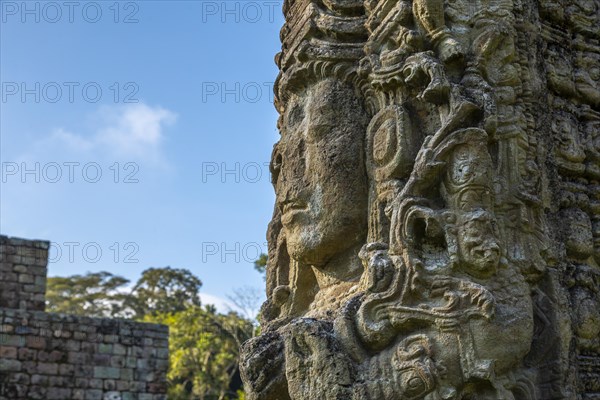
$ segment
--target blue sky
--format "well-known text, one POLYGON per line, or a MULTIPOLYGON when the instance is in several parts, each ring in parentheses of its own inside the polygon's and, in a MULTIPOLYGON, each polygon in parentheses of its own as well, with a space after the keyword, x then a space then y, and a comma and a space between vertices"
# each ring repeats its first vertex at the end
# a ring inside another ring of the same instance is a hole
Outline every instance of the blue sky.
POLYGON ((280 47, 281 1, 175 1, 17 2, 1 0, 0 68, 2 87, 0 157, 2 168, 0 199, 0 232, 7 235, 52 240, 50 276, 106 270, 135 280, 145 268, 167 266, 187 268, 201 278, 206 301, 225 298, 235 288, 244 286, 263 287, 262 277, 252 269, 252 260, 261 250, 266 252, 265 231, 272 212, 274 194, 267 174, 272 144, 277 140, 276 113, 272 104, 272 84, 278 72, 272 58, 280 47))

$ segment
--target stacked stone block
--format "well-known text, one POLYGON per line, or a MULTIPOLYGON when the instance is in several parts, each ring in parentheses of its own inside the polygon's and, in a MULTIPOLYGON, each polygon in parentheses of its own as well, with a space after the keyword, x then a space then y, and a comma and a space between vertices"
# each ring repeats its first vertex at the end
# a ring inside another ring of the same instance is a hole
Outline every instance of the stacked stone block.
POLYGON ((49 241, 32 241, 8 237, 0 235, 0 308, 6 308, 28 310, 45 311, 45 297, 49 241))
POLYGON ((131 321, 80 317, 58 314, 2 309, 0 313, 0 399, 63 400, 69 399, 92 400, 128 400, 133 399, 156 400, 163 399, 166 388, 166 373, 168 366, 168 328, 161 325, 136 323, 131 321))
POLYGON ((2 266, 0 285, 0 387, 0 400, 166 400, 166 375, 168 368, 168 327, 162 325, 141 323, 125 320, 76 316, 43 312, 45 299, 46 259, 48 252, 48 242, 23 240, 2 236, 0 251, 2 266))

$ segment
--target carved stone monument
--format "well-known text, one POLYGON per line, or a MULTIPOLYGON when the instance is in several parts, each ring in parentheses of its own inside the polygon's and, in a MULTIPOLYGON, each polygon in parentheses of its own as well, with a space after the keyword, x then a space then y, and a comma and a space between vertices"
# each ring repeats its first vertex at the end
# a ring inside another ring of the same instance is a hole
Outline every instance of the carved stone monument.
POLYGON ((267 300, 262 310, 262 334, 243 345, 241 368, 248 400, 600 400, 600 0, 447 0, 285 0, 281 52, 275 59, 281 71, 275 88, 281 139, 275 146, 271 165, 277 203, 268 232, 267 300))

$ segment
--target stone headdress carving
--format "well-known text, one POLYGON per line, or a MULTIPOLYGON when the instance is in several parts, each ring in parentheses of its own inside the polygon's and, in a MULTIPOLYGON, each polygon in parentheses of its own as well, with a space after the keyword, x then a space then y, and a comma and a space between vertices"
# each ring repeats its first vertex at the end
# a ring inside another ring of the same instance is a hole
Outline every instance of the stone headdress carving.
MULTIPOLYGON (((348 83, 359 95, 358 80, 359 61, 364 57, 364 45, 367 35, 364 11, 362 1, 318 0, 291 0, 284 3, 285 24, 281 30, 282 50, 276 57, 276 62, 280 69, 275 86, 275 104, 280 114, 279 128, 284 131, 284 112, 291 97, 307 97, 303 93, 309 87, 317 82, 333 78, 348 83)), ((267 274, 267 290, 270 298, 263 308, 263 320, 267 321, 274 318, 296 315, 298 311, 290 298, 294 287, 300 287, 309 293, 315 285, 314 279, 310 276, 299 275, 297 262, 288 256, 285 235, 282 230, 280 205, 276 205, 274 216, 269 228, 269 252, 267 274)), ((281 157, 276 144, 271 165, 274 186, 281 170, 281 157)))
POLYGON ((347 80, 355 80, 358 62, 364 55, 363 48, 367 33, 364 25, 365 19, 362 1, 318 0, 286 0, 283 7, 286 21, 281 30, 282 51, 276 55, 276 62, 280 69, 275 85, 276 107, 280 113, 283 112, 285 102, 291 93, 297 92, 316 80, 332 77, 347 80))

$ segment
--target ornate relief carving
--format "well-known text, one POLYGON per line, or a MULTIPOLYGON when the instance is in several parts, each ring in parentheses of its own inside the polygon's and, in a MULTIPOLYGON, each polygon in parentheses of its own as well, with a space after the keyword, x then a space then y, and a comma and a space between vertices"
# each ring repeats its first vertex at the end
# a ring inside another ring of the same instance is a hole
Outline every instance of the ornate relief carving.
POLYGON ((340 399, 505 400, 595 398, 598 390, 600 238, 600 125, 596 18, 597 0, 534 3, 518 1, 479 2, 427 0, 298 0, 285 2, 286 23, 282 30, 282 52, 276 58, 281 70, 276 87, 281 139, 273 150, 272 171, 277 198, 273 220, 269 228, 268 297, 262 312, 263 334, 244 344, 242 370, 248 398, 269 400, 340 399))

